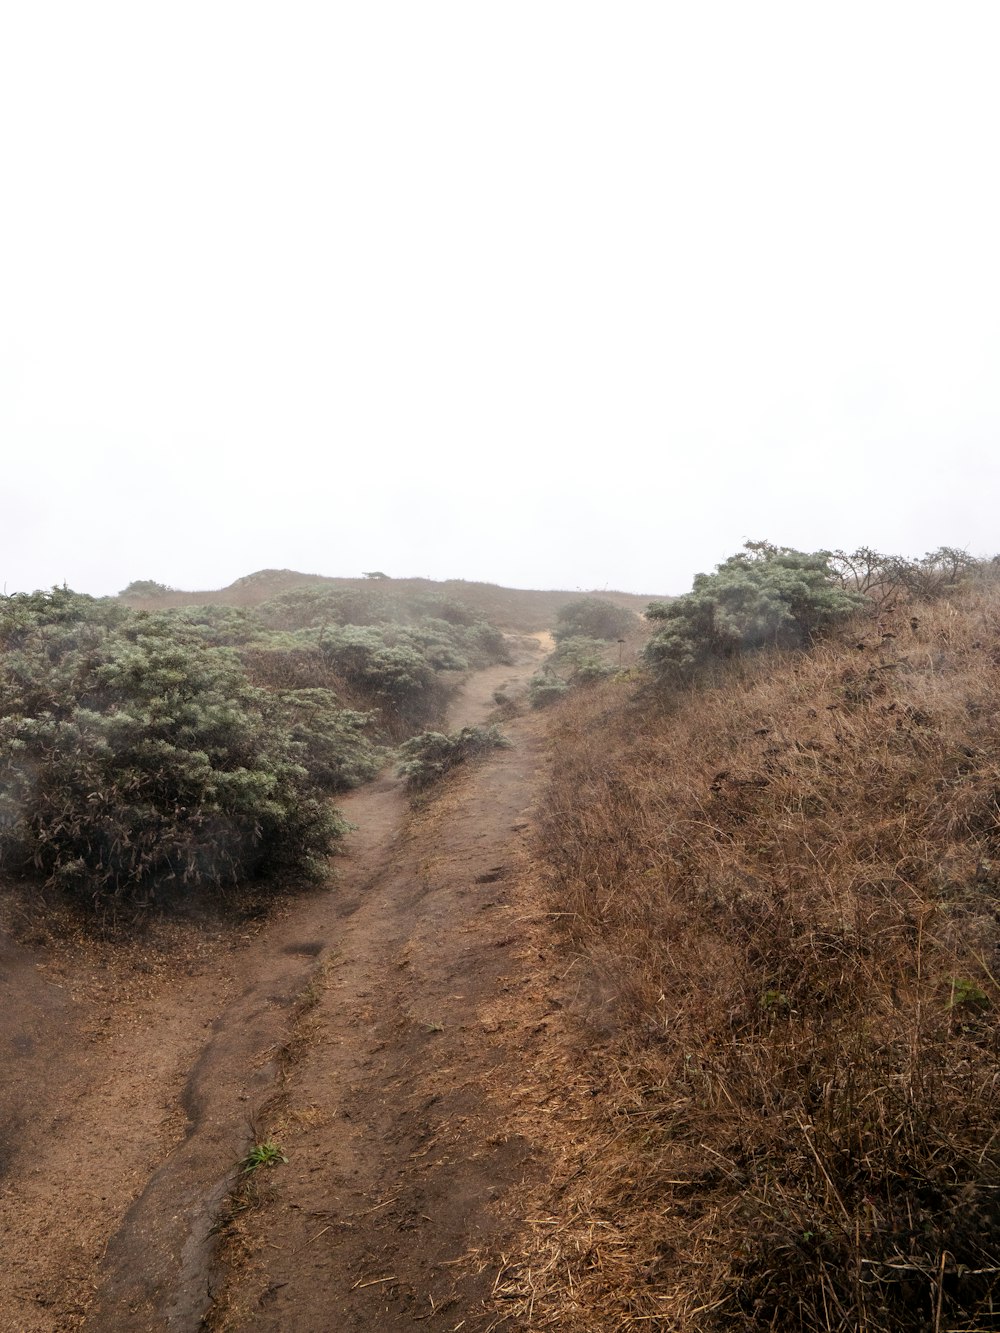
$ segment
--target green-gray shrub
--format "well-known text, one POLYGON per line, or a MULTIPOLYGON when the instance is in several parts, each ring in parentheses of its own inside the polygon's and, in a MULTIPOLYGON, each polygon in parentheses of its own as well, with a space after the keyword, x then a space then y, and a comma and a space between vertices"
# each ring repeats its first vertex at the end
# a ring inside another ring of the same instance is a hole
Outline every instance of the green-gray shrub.
POLYGON ((614 672, 615 667, 606 661, 607 643, 585 636, 572 636, 559 641, 550 659, 551 664, 554 670, 568 672, 568 683, 572 685, 583 684, 604 678, 614 672))
POLYGON ((8 872, 41 876, 97 902, 147 894, 170 885, 191 892, 217 890, 246 879, 277 876, 314 877, 345 825, 324 799, 324 783, 310 776, 308 746, 288 723, 287 705, 249 684, 233 651, 206 645, 195 630, 164 616, 149 616, 59 590, 0 601, 0 868, 8 872))
POLYGON ((276 692, 275 707, 280 721, 287 728, 297 760, 305 769, 311 781, 324 791, 334 793, 359 786, 374 777, 383 765, 385 752, 365 734, 374 724, 374 715, 342 708, 332 690, 321 688, 303 688, 276 692))
POLYGON ((692 592, 666 603, 652 603, 645 614, 660 625, 643 654, 661 679, 686 680, 713 659, 725 659, 764 646, 799 647, 828 632, 838 623, 853 614, 865 601, 859 591, 846 587, 831 563, 830 552, 804 553, 763 542, 747 542, 745 550, 719 565, 714 574, 697 574, 692 592))
POLYGON ((557 641, 573 637, 582 637, 601 640, 617 640, 636 624, 636 617, 632 612, 614 603, 601 598, 585 597, 566 604, 557 612, 557 622, 552 634, 557 641))
POLYGON ((456 766, 492 749, 510 747, 511 743, 495 726, 485 727, 469 727, 450 733, 425 732, 406 741, 399 749, 401 760, 398 771, 412 790, 428 786, 456 766))
POLYGON ((142 597, 159 597, 174 591, 169 585, 150 579, 132 580, 125 589, 121 590, 118 596, 127 597, 131 596, 142 597))
POLYGON ((565 681, 553 674, 545 674, 532 677, 528 684, 528 698, 530 706, 535 709, 547 707, 565 695, 569 687, 565 681))

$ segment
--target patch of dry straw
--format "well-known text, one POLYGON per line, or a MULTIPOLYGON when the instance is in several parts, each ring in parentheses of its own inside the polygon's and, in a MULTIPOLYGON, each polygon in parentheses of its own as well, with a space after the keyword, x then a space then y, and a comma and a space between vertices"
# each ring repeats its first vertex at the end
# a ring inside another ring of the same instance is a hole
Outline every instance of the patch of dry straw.
POLYGON ((1000 593, 988 585, 961 599, 898 609, 856 624, 851 638, 798 655, 764 656, 727 668, 714 683, 671 699, 643 696, 615 682, 568 700, 554 714, 554 777, 542 817, 550 903, 570 957, 566 1046, 554 1045, 538 1072, 557 1169, 538 1199, 528 1258, 504 1274, 497 1288, 517 1320, 538 1329, 641 1330, 984 1330, 1000 1326, 1000 1051, 994 1014, 1000 999, 1000 593))

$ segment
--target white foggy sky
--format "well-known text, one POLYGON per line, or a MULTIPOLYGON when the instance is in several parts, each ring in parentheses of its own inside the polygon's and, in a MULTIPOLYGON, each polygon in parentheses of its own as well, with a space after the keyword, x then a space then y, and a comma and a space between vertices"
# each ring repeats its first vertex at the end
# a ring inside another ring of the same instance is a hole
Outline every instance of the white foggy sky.
POLYGON ((211 589, 262 567, 483 579, 520 586, 679 592, 751 536, 807 548, 864 544, 915 555, 946 542, 986 555, 1000 550, 1000 152, 1000 7, 992 3, 791 3, 373 0, 269 3, 38 0, 5 6, 0 23, 0 471, 4 518, 0 578, 9 592, 64 582, 91 593, 115 592, 134 577, 211 589))

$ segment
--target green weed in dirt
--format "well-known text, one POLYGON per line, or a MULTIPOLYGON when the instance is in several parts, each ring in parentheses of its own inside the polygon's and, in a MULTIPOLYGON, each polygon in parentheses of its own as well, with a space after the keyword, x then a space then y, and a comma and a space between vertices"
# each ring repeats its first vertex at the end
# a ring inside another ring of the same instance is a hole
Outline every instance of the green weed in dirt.
POLYGON ((249 1174, 262 1169, 270 1168, 283 1164, 287 1164, 288 1159, 280 1146, 272 1141, 268 1140, 256 1144, 252 1147, 240 1164, 242 1174, 249 1174))

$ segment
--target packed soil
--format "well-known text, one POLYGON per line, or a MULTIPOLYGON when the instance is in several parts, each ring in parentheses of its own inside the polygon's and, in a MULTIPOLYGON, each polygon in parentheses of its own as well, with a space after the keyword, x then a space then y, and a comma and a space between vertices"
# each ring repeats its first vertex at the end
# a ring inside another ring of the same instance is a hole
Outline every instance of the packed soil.
MULTIPOLYGON (((542 1169, 538 1148, 510 1128, 538 1011, 536 931, 518 896, 545 754, 540 719, 529 714, 504 725, 514 745, 467 766, 414 806, 397 778, 389 775, 337 802, 356 827, 327 887, 238 926, 220 917, 159 923, 131 945, 42 921, 13 893, 0 936, 0 1047, 7 1057, 0 1093, 0 1228, 6 1248, 0 1326, 4 1331, 257 1329, 293 1331, 515 1328, 495 1299, 517 1217, 516 1191, 542 1169), (238 1166, 254 1144, 277 1143, 287 1161, 245 1172, 238 1166)), ((548 643, 522 639, 517 665, 476 672, 451 710, 454 728, 486 719, 498 687, 524 685, 548 643)))

